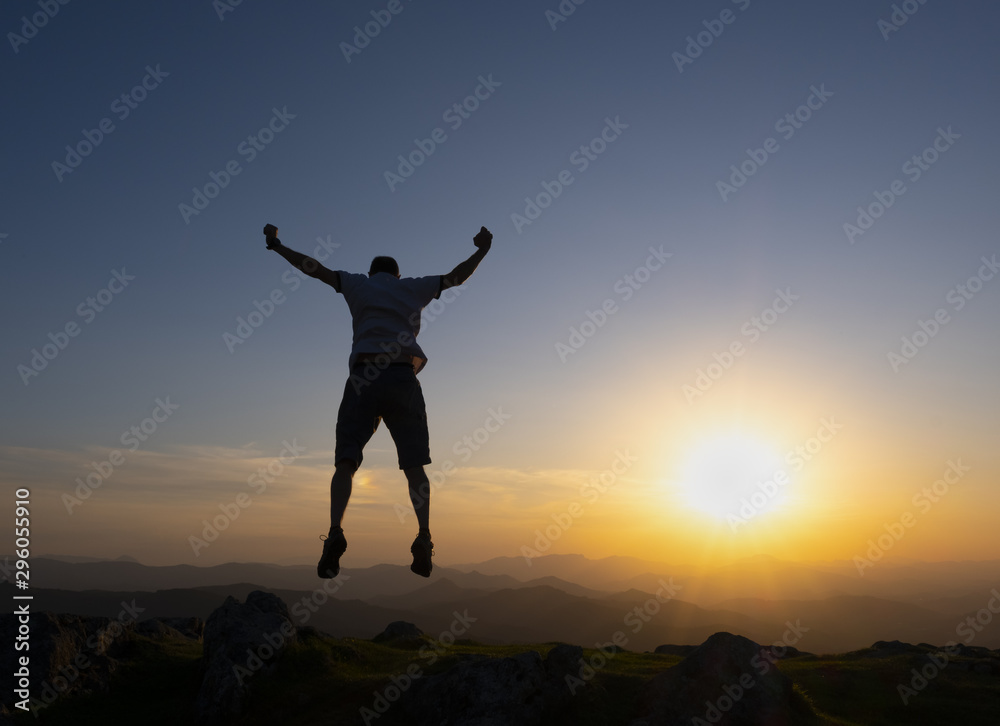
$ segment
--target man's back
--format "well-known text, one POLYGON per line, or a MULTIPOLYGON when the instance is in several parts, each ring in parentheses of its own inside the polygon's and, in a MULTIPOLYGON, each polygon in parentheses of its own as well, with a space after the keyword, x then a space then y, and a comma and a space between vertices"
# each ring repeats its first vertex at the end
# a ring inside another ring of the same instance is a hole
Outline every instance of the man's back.
POLYGON ((432 300, 440 295, 442 280, 440 275, 411 278, 399 278, 387 272, 365 275, 340 271, 340 290, 349 306, 353 321, 353 341, 350 364, 352 369, 361 355, 375 355, 388 353, 391 357, 412 356, 417 371, 423 368, 427 358, 415 339, 420 330, 421 310, 432 300))

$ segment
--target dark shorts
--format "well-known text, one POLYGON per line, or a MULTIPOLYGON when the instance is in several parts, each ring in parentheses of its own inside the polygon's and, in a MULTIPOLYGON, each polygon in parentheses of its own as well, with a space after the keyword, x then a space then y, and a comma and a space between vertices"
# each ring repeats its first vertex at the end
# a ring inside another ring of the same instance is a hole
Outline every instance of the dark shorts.
POLYGON ((335 463, 348 458, 360 466, 363 458, 363 449, 379 426, 383 419, 396 445, 400 470, 430 464, 429 438, 425 405, 420 384, 411 365, 392 365, 380 370, 368 363, 367 378, 365 365, 356 366, 347 382, 338 414, 336 429, 335 463))

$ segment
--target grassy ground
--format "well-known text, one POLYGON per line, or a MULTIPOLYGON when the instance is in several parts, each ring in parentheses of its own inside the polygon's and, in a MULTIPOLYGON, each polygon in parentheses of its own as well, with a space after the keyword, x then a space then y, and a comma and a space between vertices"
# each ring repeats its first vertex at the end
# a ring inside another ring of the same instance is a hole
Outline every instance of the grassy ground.
POLYGON ((826 714, 839 719, 841 723, 862 726, 894 726, 900 724, 911 726, 950 726, 954 724, 1000 724, 1000 677, 988 675, 980 675, 963 670, 959 665, 962 659, 943 669, 922 688, 907 696, 908 703, 904 704, 897 686, 912 687, 913 669, 919 669, 927 663, 918 655, 907 654, 883 658, 833 656, 821 658, 800 658, 782 663, 780 669, 809 695, 815 705, 826 714))
POLYGON ((38 711, 37 716, 18 713, 17 724, 43 724, 55 726, 86 726, 90 724, 109 726, 120 724, 142 724, 146 726, 171 726, 183 722, 194 724, 194 700, 201 682, 200 660, 202 653, 202 643, 188 640, 155 641, 142 637, 137 637, 128 643, 121 657, 121 667, 112 675, 112 692, 67 696, 38 711))
MULTIPOLYGON (((394 647, 356 639, 333 639, 318 634, 304 636, 286 651, 274 671, 256 679, 247 714, 236 722, 241 726, 363 724, 362 709, 375 710, 377 694, 393 697, 392 680, 415 666, 424 677, 453 666, 463 653, 502 657, 536 649, 543 657, 555 644, 492 646, 460 641, 438 655, 429 646, 421 653, 418 645, 394 647)), ((910 685, 911 669, 924 664, 916 654, 873 659, 860 654, 799 658, 781 662, 779 667, 830 725, 857 726, 963 724, 1000 724, 1000 677, 974 674, 953 665, 944 669, 904 705, 896 689, 899 683, 910 685)), ((193 704, 200 685, 201 644, 188 641, 156 641, 138 636, 128 647, 109 693, 66 697, 41 711, 37 720, 30 715, 18 717, 18 723, 84 726, 141 723, 145 726, 194 724, 193 704)), ((571 723, 581 726, 626 725, 634 716, 633 705, 641 688, 651 677, 682 660, 676 656, 624 652, 616 654, 575 694, 571 723)), ((405 722, 399 708, 392 705, 372 723, 384 726, 405 722)), ((595 657, 598 652, 584 649, 585 661, 595 657)))

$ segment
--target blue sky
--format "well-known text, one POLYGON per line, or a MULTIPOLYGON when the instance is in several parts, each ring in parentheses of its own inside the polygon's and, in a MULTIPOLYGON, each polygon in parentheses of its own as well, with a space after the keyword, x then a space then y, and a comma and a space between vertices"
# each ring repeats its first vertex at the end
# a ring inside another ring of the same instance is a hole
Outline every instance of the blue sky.
MULTIPOLYGON (((501 406, 512 417, 441 491, 440 528, 471 555, 508 554, 571 497, 578 479, 607 468, 623 448, 639 456, 628 487, 601 502, 607 513, 569 532, 559 546, 601 557, 614 532, 656 503, 635 534, 671 548, 680 462, 697 442, 736 427, 784 451, 810 436, 826 415, 845 421, 839 447, 802 487, 810 516, 837 511, 865 540, 869 509, 890 520, 920 482, 959 455, 976 462, 959 511, 913 545, 912 556, 975 558, 978 546, 951 544, 989 500, 997 472, 997 292, 991 279, 959 310, 946 299, 997 254, 997 8, 988 2, 927 2, 893 32, 879 29, 893 14, 893 3, 716 2, 683 4, 589 0, 552 28, 557 3, 400 2, 389 23, 347 62, 342 45, 390 3, 244 2, 223 14, 208 0, 177 5, 68 3, 24 44, 10 38, 41 8, 37 2, 7 2, 0 15, 6 42, 0 73, 10 102, 5 121, 0 256, 3 260, 3 452, 9 480, 33 486, 42 550, 195 562, 185 537, 294 438, 310 452, 291 467, 284 495, 271 490, 211 552, 224 559, 295 557, 322 522, 337 406, 347 373, 351 319, 339 294, 311 279, 297 286, 286 262, 264 248, 261 227, 274 222, 285 244, 310 254, 325 239, 331 268, 363 272, 374 254, 395 255, 405 276, 445 273, 471 253, 480 224, 495 232, 494 248, 456 301, 438 312, 420 337, 431 362, 420 376, 427 396, 435 462, 458 458, 453 447, 501 406), (166 396, 179 407, 81 510, 67 515, 61 496, 166 396), (898 179, 908 188, 870 229, 850 244, 843 228, 898 179), (276 289, 284 302, 232 353, 222 338, 276 289), (912 360, 894 367, 888 356, 941 308, 949 318, 912 360), (447 136, 409 178, 391 190, 385 176, 439 127, 447 136), (719 380, 692 399, 685 390, 732 342, 750 344, 719 380), (725 202, 717 186, 773 137, 777 151, 725 202), (520 230, 513 217, 567 169, 574 179, 537 219, 520 230), (179 209, 232 161, 240 170, 200 214, 186 218, 179 209), (617 309, 578 350, 561 361, 558 349, 608 299, 617 309), (80 329, 37 376, 23 373, 36 350, 71 322, 80 329), (71 173, 52 170, 106 118, 115 126, 71 173), (772 306, 779 289, 799 298, 751 343, 742 327, 772 306), (672 255, 626 300, 616 284, 647 263, 651 247, 672 255), (815 88, 831 94, 787 140, 775 124, 807 103, 815 88), (78 312, 117 272, 135 276, 97 315, 78 312), (444 114, 476 90, 484 77, 493 89, 455 130, 444 114), (583 171, 572 155, 598 138, 610 119, 620 131, 583 171), (915 181, 902 167, 932 146, 942 129, 951 141, 915 181), (285 120, 252 160, 239 146, 272 121, 276 109, 285 120), (676 54, 712 27, 720 34, 679 72, 676 54), (469 510, 496 517, 488 537, 478 537, 469 510), (125 119, 113 103, 148 78, 125 119)), ((405 499, 389 437, 382 431, 370 444, 371 488, 352 505, 372 558, 390 557, 378 535, 399 526, 391 502, 405 499)), ((762 551, 785 555, 791 542, 763 539, 762 551)), ((852 544, 815 555, 850 557, 852 544)))

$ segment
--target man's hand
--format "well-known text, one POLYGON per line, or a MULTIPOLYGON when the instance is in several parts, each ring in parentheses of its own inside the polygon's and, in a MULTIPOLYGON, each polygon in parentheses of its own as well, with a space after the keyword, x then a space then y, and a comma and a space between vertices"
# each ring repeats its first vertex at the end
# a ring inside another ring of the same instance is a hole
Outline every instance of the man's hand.
POLYGON ((472 274, 490 249, 493 236, 486 227, 481 227, 480 232, 476 234, 473 240, 477 250, 466 260, 462 262, 446 275, 442 276, 442 291, 449 288, 463 284, 472 274))
POLYGON ((271 224, 266 224, 263 230, 266 240, 266 245, 267 249, 274 249, 280 242, 277 237, 278 228, 271 224))
POLYGON ((491 246, 493 236, 484 225, 474 238, 474 243, 477 248, 485 250, 488 250, 491 246))

